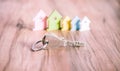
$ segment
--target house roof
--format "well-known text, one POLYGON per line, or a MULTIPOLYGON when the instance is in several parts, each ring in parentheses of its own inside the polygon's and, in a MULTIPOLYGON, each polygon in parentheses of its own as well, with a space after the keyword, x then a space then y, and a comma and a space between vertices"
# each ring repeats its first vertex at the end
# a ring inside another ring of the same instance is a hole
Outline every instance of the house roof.
POLYGON ((42 10, 41 9, 33 19, 33 21, 40 19, 42 20, 46 17, 46 13, 42 10))
POLYGON ((48 20, 49 20, 53 21, 50 19, 54 19, 53 18, 57 20, 59 20, 63 17, 62 16, 58 11, 55 10, 49 15, 48 20))

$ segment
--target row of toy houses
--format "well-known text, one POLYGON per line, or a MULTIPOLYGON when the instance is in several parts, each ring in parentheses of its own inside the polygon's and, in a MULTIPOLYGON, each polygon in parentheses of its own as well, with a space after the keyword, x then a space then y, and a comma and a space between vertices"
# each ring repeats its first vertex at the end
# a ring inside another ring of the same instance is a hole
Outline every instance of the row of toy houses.
POLYGON ((91 21, 89 20, 87 16, 85 16, 81 21, 80 18, 77 16, 75 16, 72 20, 70 17, 66 16, 67 17, 62 17, 62 16, 59 12, 55 10, 48 16, 46 14, 43 10, 40 10, 40 11, 35 17, 33 20, 34 22, 34 29, 32 30, 46 30, 50 31, 55 30, 70 31, 83 31, 90 30, 90 25, 91 21))

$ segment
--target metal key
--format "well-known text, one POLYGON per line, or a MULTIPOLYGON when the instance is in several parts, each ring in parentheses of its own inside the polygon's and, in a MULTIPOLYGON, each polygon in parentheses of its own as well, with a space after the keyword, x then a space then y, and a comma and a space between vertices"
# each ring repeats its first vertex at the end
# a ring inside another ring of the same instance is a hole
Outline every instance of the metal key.
POLYGON ((32 49, 33 51, 37 51, 48 48, 49 47, 50 48, 51 46, 51 48, 55 47, 53 48, 58 47, 84 47, 84 43, 79 41, 74 41, 66 40, 62 37, 58 37, 57 35, 53 34, 48 34, 44 35, 45 36, 41 39, 43 40, 37 41, 37 42, 33 44, 32 49))

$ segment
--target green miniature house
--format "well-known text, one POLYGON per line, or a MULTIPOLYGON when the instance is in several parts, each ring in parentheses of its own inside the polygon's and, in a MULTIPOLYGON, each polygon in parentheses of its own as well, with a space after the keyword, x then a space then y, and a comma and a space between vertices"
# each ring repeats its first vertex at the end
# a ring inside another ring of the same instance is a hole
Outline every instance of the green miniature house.
POLYGON ((48 24, 48 29, 46 30, 59 30, 60 28, 60 21, 62 17, 60 14, 61 13, 58 13, 55 9, 50 15, 47 20, 48 24))

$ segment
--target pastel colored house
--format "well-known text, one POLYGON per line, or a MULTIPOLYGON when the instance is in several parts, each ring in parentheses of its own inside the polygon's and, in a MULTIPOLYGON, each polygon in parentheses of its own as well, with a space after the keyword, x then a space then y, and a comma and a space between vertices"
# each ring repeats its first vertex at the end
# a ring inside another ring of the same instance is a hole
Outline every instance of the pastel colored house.
POLYGON ((90 24, 91 22, 87 16, 85 16, 81 22, 80 25, 80 31, 85 31, 90 30, 90 24))
POLYGON ((34 29, 32 30, 42 30, 46 29, 47 24, 46 23, 47 17, 44 11, 42 10, 40 10, 38 14, 33 18, 34 24, 34 29))
POLYGON ((60 28, 60 21, 62 17, 60 13, 55 10, 50 14, 50 15, 47 20, 48 26, 48 30, 47 28, 48 31, 55 30, 59 30, 60 28))
POLYGON ((74 18, 73 19, 71 22, 71 31, 75 31, 80 29, 80 18, 77 16, 74 18))
POLYGON ((71 29, 71 20, 67 15, 61 22, 61 26, 62 30, 61 28, 62 31, 67 31, 71 29))

